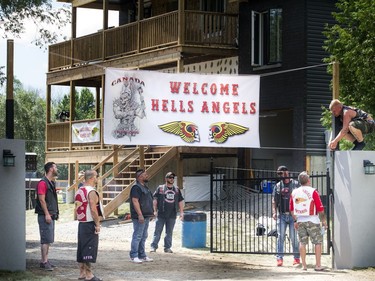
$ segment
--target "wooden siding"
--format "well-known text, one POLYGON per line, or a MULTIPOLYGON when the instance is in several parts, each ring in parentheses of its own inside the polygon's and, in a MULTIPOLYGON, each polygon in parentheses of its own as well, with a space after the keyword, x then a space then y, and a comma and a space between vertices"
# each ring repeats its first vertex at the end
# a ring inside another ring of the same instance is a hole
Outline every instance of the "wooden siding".
POLYGON ((60 123, 57 123, 47 124, 47 145, 46 150, 55 149, 64 150, 69 148, 69 145, 70 141, 69 136, 70 122, 64 122, 60 123))
MULTIPOLYGON (((313 149, 322 149, 322 152, 312 152, 309 154, 325 154, 324 150, 326 147, 324 133, 325 129, 321 124, 320 120, 322 111, 322 106, 328 107, 332 96, 332 92, 330 88, 331 75, 327 73, 327 66, 312 68, 307 70, 306 79, 306 108, 305 117, 306 131, 305 138, 306 148, 313 149)), ((333 24, 334 20, 331 13, 334 9, 335 0, 316 0, 314 1, 307 1, 307 22, 306 26, 307 42, 307 65, 318 65, 323 63, 323 58, 330 56, 323 50, 323 46, 325 38, 323 34, 325 24, 333 24)))
POLYGON ((101 61, 133 54, 137 54, 172 46, 179 46, 179 42, 184 42, 183 45, 190 46, 210 46, 216 53, 218 48, 237 48, 236 41, 237 37, 238 15, 232 14, 192 11, 185 11, 183 14, 183 20, 186 24, 181 35, 178 27, 179 25, 178 11, 168 13, 103 31, 53 45, 49 46, 49 71, 60 70, 69 67, 87 64, 91 62, 101 61), (73 45, 73 52, 70 51, 73 45), (105 51, 102 50, 104 45, 105 51))

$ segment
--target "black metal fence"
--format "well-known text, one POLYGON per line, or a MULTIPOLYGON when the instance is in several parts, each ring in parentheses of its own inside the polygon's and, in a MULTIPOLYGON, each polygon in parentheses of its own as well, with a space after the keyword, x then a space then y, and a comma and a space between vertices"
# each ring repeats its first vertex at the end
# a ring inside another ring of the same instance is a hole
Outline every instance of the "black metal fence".
MULTIPOLYGON (((272 217, 272 191, 275 184, 280 180, 277 176, 276 171, 258 171, 224 167, 216 167, 211 169, 211 207, 210 242, 211 252, 222 253, 245 253, 268 254, 277 254, 277 222, 272 217)), ((312 186, 317 189, 321 196, 328 222, 330 222, 330 194, 331 194, 329 173, 323 173, 317 174, 311 173, 310 175, 312 186)), ((322 248, 322 254, 330 254, 331 237, 330 226, 325 233, 322 248)), ((292 246, 289 236, 289 231, 287 228, 284 246, 284 254, 293 254, 292 246)), ((307 254, 314 254, 314 247, 310 242, 307 246, 307 254)), ((291 178, 297 179, 298 173, 289 172, 291 178)))

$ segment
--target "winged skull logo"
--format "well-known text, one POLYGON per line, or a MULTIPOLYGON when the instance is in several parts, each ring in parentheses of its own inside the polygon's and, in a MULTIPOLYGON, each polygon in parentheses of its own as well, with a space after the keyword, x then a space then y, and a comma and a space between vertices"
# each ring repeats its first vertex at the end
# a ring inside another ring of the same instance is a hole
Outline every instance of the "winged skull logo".
POLYGON ((168 133, 174 134, 180 136, 182 140, 189 143, 198 142, 200 141, 198 126, 195 124, 191 122, 187 121, 174 121, 164 124, 158 126, 158 127, 165 132, 168 133))
POLYGON ((226 142, 227 138, 232 136, 246 133, 249 129, 249 128, 238 124, 227 122, 218 122, 211 124, 209 127, 209 140, 210 142, 214 142, 220 144, 226 142))

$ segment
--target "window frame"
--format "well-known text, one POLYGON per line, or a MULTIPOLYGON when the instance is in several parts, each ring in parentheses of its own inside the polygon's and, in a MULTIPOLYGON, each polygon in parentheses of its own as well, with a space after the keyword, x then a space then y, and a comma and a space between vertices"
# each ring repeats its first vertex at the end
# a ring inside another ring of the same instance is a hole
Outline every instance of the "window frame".
POLYGON ((252 10, 251 13, 251 66, 258 67, 275 65, 279 66, 282 61, 282 8, 273 8, 268 10, 260 12, 252 10))

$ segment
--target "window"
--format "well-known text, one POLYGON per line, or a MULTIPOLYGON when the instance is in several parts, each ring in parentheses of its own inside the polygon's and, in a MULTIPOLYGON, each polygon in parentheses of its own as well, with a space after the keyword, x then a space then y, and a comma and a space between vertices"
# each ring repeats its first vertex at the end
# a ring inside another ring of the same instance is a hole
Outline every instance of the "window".
POLYGON ((225 1, 223 0, 201 0, 200 4, 201 8, 201 11, 218 12, 223 13, 225 10, 225 1))
POLYGON ((251 28, 252 47, 251 58, 252 66, 272 65, 273 64, 280 63, 282 60, 282 8, 272 9, 264 12, 260 12, 252 11, 252 20, 251 28))

